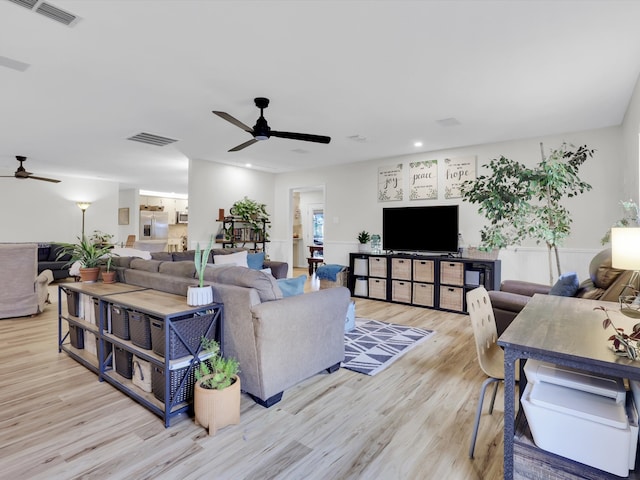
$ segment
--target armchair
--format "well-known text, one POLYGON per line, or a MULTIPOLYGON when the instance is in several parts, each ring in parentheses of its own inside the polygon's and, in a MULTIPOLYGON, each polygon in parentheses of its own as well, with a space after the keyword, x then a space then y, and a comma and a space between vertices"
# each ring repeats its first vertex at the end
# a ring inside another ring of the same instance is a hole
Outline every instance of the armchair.
POLYGON ((0 318, 28 316, 42 312, 48 299, 48 284, 54 280, 51 270, 45 270, 38 275, 37 255, 39 250, 36 244, 0 244, 0 264, 3 274, 0 281, 0 318))
MULTIPOLYGON (((617 302, 631 278, 633 272, 611 268, 611 249, 607 248, 598 253, 591 261, 589 267, 589 278, 581 282, 575 297, 617 302)), ((496 322, 498 337, 505 330, 534 294, 549 294, 552 286, 524 281, 506 280, 501 283, 500 291, 489 291, 489 296, 493 309, 496 322)))

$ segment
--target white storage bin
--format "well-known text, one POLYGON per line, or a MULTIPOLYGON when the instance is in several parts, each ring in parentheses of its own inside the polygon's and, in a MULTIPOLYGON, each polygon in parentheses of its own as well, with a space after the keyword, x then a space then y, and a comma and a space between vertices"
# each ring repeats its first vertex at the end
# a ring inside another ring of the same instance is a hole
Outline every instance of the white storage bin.
POLYGON ((545 382, 528 383, 521 401, 534 441, 539 448, 590 466, 624 477, 628 476, 629 470, 633 465, 630 452, 635 452, 637 444, 637 427, 631 430, 624 403, 617 403, 615 399, 545 382))
POLYGON ((359 296, 368 296, 368 280, 365 278, 358 278, 355 280, 355 284, 354 295, 359 296))

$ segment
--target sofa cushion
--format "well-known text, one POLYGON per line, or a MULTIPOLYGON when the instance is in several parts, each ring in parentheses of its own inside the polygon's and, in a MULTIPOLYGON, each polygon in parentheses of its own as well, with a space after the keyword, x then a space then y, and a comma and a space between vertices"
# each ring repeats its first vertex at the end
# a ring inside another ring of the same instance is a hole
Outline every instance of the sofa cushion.
POLYGON ((257 290, 261 302, 282 299, 283 295, 274 277, 260 271, 250 269, 246 267, 240 267, 232 265, 220 265, 215 268, 207 266, 205 270, 204 279, 211 282, 244 287, 253 288, 257 290))
POLYGON ((247 251, 238 252, 224 255, 213 255, 213 264, 232 264, 243 267, 248 267, 247 259, 248 253, 247 251))
POLYGON ((304 293, 304 287, 307 277, 306 275, 301 275, 294 278, 290 278, 276 279, 277 283, 281 290, 284 297, 299 295, 304 293))
POLYGON ((247 264, 249 268, 256 270, 262 270, 263 268, 265 256, 265 252, 258 252, 254 253, 248 253, 247 258, 247 264))
POLYGON ((185 277, 194 278, 196 274, 195 264, 191 261, 171 261, 167 262, 162 262, 159 267, 158 272, 164 274, 185 277))
POLYGON ((557 281, 554 285, 549 292, 550 295, 555 295, 559 296, 572 297, 576 294, 579 288, 579 284, 577 274, 573 272, 561 274, 557 281))
POLYGON ((159 267, 162 262, 158 260, 149 260, 137 258, 133 258, 130 263, 130 268, 133 269, 151 272, 158 272, 159 267))
POLYGON ((137 257, 121 256, 116 256, 112 257, 112 265, 113 267, 117 267, 130 268, 130 264, 132 259, 137 257))
POLYGON ((51 248, 48 244, 47 246, 39 246, 38 249, 38 260, 39 262, 43 261, 47 261, 49 257, 51 248))
POLYGON ((169 252, 150 252, 151 256, 151 259, 155 260, 166 261, 173 261, 173 254, 169 252))

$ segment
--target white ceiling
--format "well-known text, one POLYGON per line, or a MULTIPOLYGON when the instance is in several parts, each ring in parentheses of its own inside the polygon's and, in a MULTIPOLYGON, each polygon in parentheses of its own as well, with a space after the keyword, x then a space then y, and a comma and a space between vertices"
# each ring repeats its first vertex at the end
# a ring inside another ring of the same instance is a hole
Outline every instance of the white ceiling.
POLYGON ((26 169, 40 176, 89 176, 156 191, 187 192, 187 157, 238 165, 248 162, 265 171, 279 172, 435 150, 616 125, 621 123, 640 70, 640 1, 599 0, 505 1, 324 1, 54 0, 47 2, 81 18, 70 27, 7 0, 0 0, 0 175, 12 174, 17 166, 15 155, 27 155, 26 169), (272 99, 264 114, 272 129, 332 136, 330 145, 273 138, 232 154, 226 150, 250 139, 250 135, 211 113, 212 109, 225 111, 251 127, 260 113, 252 101, 258 95, 272 99), (126 139, 143 131, 180 140, 163 148, 126 139), (440 121, 454 118, 460 124, 444 127, 440 121), (417 139, 423 142, 421 149, 412 146, 417 139), (22 72, 15 62, 29 65, 22 72))

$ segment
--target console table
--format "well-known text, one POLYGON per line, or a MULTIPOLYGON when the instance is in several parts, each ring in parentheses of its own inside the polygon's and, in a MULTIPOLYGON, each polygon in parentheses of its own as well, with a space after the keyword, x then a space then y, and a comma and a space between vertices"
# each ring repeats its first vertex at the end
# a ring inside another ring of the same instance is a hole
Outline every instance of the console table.
MULTIPOLYGON (((518 359, 524 359, 520 363, 520 380, 519 391, 521 396, 527 383, 523 372, 524 360, 533 358, 586 371, 632 379, 640 380, 640 362, 617 356, 610 349, 608 340, 613 330, 603 330, 604 312, 593 309, 601 305, 611 310, 609 314, 616 326, 630 332, 636 321, 621 314, 617 303, 536 294, 497 341, 505 350, 504 479, 604 479, 620 477, 545 451, 535 446, 523 411, 520 407, 516 418, 515 366, 518 359)), ((640 479, 640 470, 630 472, 629 479, 640 479)))

